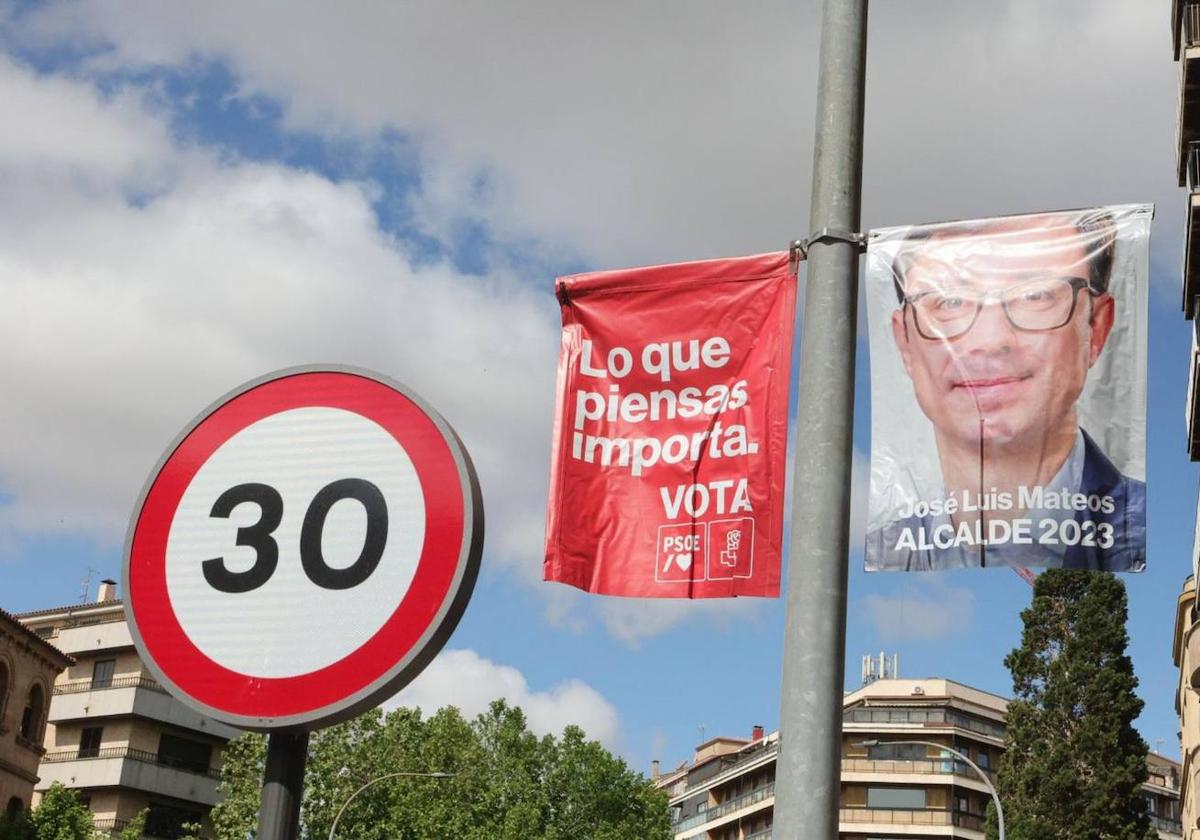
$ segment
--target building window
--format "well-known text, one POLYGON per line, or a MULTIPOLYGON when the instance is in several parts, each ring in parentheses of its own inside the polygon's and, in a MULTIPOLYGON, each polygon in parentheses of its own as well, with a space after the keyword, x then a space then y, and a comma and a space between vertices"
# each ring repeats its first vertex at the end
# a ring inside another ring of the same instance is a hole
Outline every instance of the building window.
POLYGON ((44 693, 40 685, 35 684, 30 690, 27 704, 22 714, 20 729, 20 736, 29 742, 40 745, 45 707, 45 700, 44 693))
POLYGON ((0 661, 0 732, 4 731, 4 716, 10 687, 9 682, 9 672, 7 666, 4 662, 0 661))
POLYGON ((24 803, 19 797, 13 796, 8 801, 5 811, 5 815, 8 820, 12 821, 16 820, 20 816, 24 809, 24 803))
POLYGON ((969 798, 960 796, 956 798, 956 810, 963 813, 970 813, 969 798))
POLYGON ((91 685, 91 689, 103 689, 111 687, 115 668, 115 659, 106 659, 104 660, 97 660, 94 664, 91 685))
POLYGON ((979 767, 986 770, 990 769, 990 756, 987 750, 980 748, 977 763, 979 767))
POLYGON ((892 787, 868 787, 867 792, 867 808, 874 809, 914 810, 926 808, 926 790, 922 788, 892 787))
POLYGON ((210 768, 212 745, 165 733, 160 736, 157 758, 160 764, 200 773, 207 773, 210 768))
POLYGON ((868 757, 872 760, 921 760, 927 757, 927 746, 916 744, 897 744, 881 743, 873 747, 868 748, 868 757))
POLYGON ((82 729, 78 756, 81 758, 93 758, 97 757, 99 753, 103 729, 102 727, 86 727, 82 729))
POLYGON ((203 813, 196 810, 180 808, 166 804, 150 801, 143 833, 147 836, 169 840, 181 837, 184 833, 183 828, 186 823, 199 822, 203 819, 203 813))

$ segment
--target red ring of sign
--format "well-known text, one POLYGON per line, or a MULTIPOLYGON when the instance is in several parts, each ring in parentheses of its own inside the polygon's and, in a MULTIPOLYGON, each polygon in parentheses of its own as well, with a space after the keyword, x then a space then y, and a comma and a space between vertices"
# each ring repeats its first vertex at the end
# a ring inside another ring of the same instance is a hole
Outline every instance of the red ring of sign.
POLYGON ((166 460, 145 497, 132 538, 129 565, 129 597, 138 630, 153 661, 168 679, 192 698, 212 708, 240 716, 277 718, 314 712, 348 698, 380 679, 407 655, 430 626, 447 597, 455 577, 457 559, 461 553, 464 530, 464 494, 456 462, 440 430, 419 406, 397 391, 377 381, 347 372, 306 372, 266 382, 232 398, 199 422, 166 460), (411 585, 386 623, 354 652, 321 669, 301 675, 279 678, 255 677, 230 670, 211 659, 191 642, 174 611, 167 591, 165 554, 170 528, 182 496, 202 465, 231 437, 253 423, 282 411, 312 406, 340 408, 371 419, 390 433, 413 461, 425 501, 425 540, 411 585))

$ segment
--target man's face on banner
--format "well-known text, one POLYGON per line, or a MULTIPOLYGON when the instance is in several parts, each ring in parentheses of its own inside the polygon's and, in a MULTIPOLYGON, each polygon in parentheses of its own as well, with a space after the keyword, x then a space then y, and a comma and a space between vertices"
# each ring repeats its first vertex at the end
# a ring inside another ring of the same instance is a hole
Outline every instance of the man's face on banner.
POLYGON ((905 301, 892 317, 893 334, 920 405, 941 436, 963 445, 978 445, 980 439, 1000 445, 1015 443, 1036 445, 1049 434, 1075 434, 1075 407, 1090 368, 1101 351, 1113 325, 1114 305, 1109 292, 1097 293, 1088 250, 1099 246, 1062 221, 1014 219, 966 235, 948 232, 907 247, 899 260, 905 301))

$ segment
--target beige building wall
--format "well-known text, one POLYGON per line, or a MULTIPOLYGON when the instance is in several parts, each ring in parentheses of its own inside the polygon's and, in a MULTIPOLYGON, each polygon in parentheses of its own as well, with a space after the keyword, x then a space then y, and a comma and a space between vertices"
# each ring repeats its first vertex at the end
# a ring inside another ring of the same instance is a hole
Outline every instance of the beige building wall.
POLYGON ((52 687, 59 673, 72 664, 72 660, 20 624, 15 618, 0 610, 0 813, 11 816, 30 807, 35 786, 38 782, 37 767, 44 751, 43 742, 52 687))
POLYGON ((1176 694, 1176 710, 1179 716, 1181 747, 1183 761, 1180 782, 1180 805, 1182 822, 1187 828, 1186 840, 1200 839, 1200 829, 1197 822, 1200 817, 1200 804, 1197 799, 1200 788, 1197 777, 1197 760, 1200 749, 1200 697, 1197 693, 1200 683, 1200 636, 1196 610, 1196 582, 1194 577, 1188 577, 1178 598, 1173 639, 1173 660, 1179 671, 1179 682, 1176 694))

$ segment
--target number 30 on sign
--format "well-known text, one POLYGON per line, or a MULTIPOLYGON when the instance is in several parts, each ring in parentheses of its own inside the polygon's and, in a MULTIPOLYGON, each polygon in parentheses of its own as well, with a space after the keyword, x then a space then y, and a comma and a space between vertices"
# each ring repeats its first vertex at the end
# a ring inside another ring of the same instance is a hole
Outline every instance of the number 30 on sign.
POLYGON ((126 614, 140 653, 164 686, 198 711, 237 726, 263 730, 325 726, 376 704, 414 678, 443 645, 462 615, 477 574, 483 536, 483 514, 477 480, 465 449, 446 422, 406 388, 366 371, 326 367, 286 370, 242 386, 200 415, 167 451, 144 490, 130 525, 125 557, 126 614))

